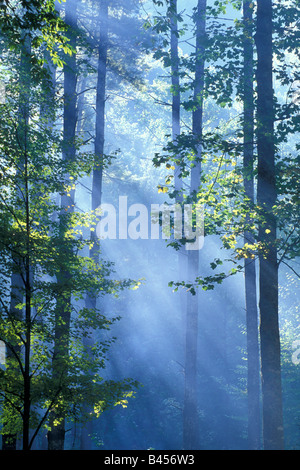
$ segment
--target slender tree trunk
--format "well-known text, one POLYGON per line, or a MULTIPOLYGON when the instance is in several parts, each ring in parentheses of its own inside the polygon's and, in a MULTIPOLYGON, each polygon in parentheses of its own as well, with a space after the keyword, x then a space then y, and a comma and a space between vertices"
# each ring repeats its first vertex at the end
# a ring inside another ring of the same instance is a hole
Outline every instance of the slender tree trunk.
POLYGON ((92 209, 95 210, 99 207, 102 201, 103 166, 104 162, 105 125, 106 84, 108 47, 108 10, 109 0, 102 0, 100 7, 99 25, 100 27, 100 35, 98 51, 98 75, 97 86, 96 109, 96 128, 95 151, 95 165, 93 173, 92 204, 92 209))
POLYGON ((280 338, 278 312, 278 268, 276 242, 276 232, 277 228, 276 219, 273 210, 277 198, 276 183, 274 130, 274 104, 272 64, 272 0, 257 0, 257 27, 256 40, 258 60, 257 71, 257 135, 258 157, 258 180, 257 201, 261 211, 261 221, 259 229, 259 240, 265 250, 260 256, 260 273, 259 277, 260 299, 260 311, 261 363, 263 406, 263 437, 265 450, 280 450, 284 448, 281 369, 280 338))
MULTIPOLYGON (((55 332, 53 362, 53 376, 57 381, 57 386, 59 386, 59 381, 64 379, 67 372, 67 366, 69 350, 69 337, 72 305, 71 307, 71 285, 70 274, 63 270, 57 277, 58 286, 61 286, 57 299, 55 332)), ((76 55, 75 53, 65 58, 64 71, 64 102, 63 135, 63 152, 62 156, 63 160, 71 162, 75 160, 76 154, 76 147, 75 143, 77 116, 77 96, 76 92, 77 80, 77 64, 76 55)), ((50 419, 51 431, 48 432, 48 450, 63 450, 65 438, 65 420, 63 410, 59 409, 51 413, 50 419)), ((67 257, 70 249, 65 238, 65 229, 68 222, 68 217, 74 212, 75 192, 71 190, 70 195, 64 193, 61 198, 61 221, 60 234, 62 246, 62 257, 67 257)), ((69 44, 76 50, 77 41, 76 37, 77 17, 77 1, 73 2, 66 2, 65 11, 65 21, 69 28, 67 33, 69 40, 69 44)))
MULTIPOLYGON (((177 139, 181 133, 181 100, 179 66, 179 60, 178 39, 179 35, 178 28, 178 21, 177 17, 178 13, 177 4, 177 0, 171 0, 170 3, 169 11, 171 26, 171 69, 172 91, 172 139, 176 147, 177 139)), ((176 197, 175 196, 176 204, 182 205, 183 201, 183 195, 182 191, 183 187, 183 181, 181 175, 181 169, 180 164, 175 164, 174 176, 176 197)), ((178 253, 178 279, 186 281, 187 271, 187 253, 184 246, 180 246, 178 253)), ((182 313, 186 312, 186 305, 187 297, 185 291, 179 291, 179 308, 182 313)))
POLYGON ((44 58, 45 62, 44 67, 46 73, 46 77, 44 78, 42 83, 43 93, 43 101, 41 104, 40 112, 42 120, 43 118, 45 128, 50 131, 53 127, 55 122, 55 102, 56 80, 56 68, 53 63, 51 57, 50 53, 46 50, 44 53, 44 58))
MULTIPOLYGON (((172 136, 174 143, 181 132, 180 118, 181 114, 181 97, 180 88, 179 65, 178 36, 177 4, 177 0, 170 0, 170 9, 171 31, 171 62, 172 96, 172 136)), ((176 164, 175 171, 175 191, 178 192, 176 200, 180 202, 183 196, 178 193, 182 190, 182 180, 180 177, 180 166, 176 164)))
MULTIPOLYGON (((96 211, 101 204, 102 200, 103 173, 104 157, 105 129, 105 114, 106 92, 107 59, 108 51, 108 0, 102 0, 100 6, 99 20, 100 36, 98 50, 98 76, 97 83, 96 106, 95 160, 93 172, 92 187, 92 210, 96 211)), ((90 257, 99 263, 99 254, 100 244, 95 231, 91 231, 91 238, 93 245, 90 251, 90 257)), ((96 308, 96 298, 91 292, 87 297, 87 302, 90 308, 96 308)))
MULTIPOLYGON (((96 102, 96 124, 95 147, 95 160, 92 183, 92 210, 97 211, 102 201, 103 170, 104 158, 105 130, 105 114, 106 92, 107 61, 108 51, 108 10, 109 0, 101 0, 100 6, 99 17, 100 36, 98 50, 98 72, 96 102)), ((100 248, 100 242, 95 231, 91 231, 92 248, 90 250, 90 257, 96 264, 99 264, 100 248)), ((92 427, 91 421, 82 431, 81 438, 81 450, 87 449, 92 443, 91 439, 92 427)), ((97 296, 92 292, 88 292, 86 297, 85 306, 89 309, 96 309, 97 305, 97 296)), ((85 346, 88 348, 93 346, 93 336, 91 332, 90 338, 85 338, 85 346)))
POLYGON ((25 269, 25 340, 24 369, 24 398, 23 421, 23 450, 26 451, 30 450, 30 422, 31 400, 31 382, 30 363, 31 341, 31 332, 32 326, 31 312, 32 284, 30 250, 30 238, 31 234, 30 219, 30 205, 29 192, 28 169, 28 156, 27 149, 25 149, 25 199, 26 221, 26 246, 25 269))
MULTIPOLYGON (((199 297, 197 288, 195 295, 188 295, 187 302, 186 337, 185 378, 185 391, 183 417, 183 447, 187 450, 191 450, 199 448, 199 430, 197 404, 197 363, 198 341, 198 319, 199 297)), ((196 67, 195 76, 194 99, 197 104, 193 116, 193 133, 198 142, 198 151, 194 165, 191 171, 191 195, 195 197, 200 185, 201 169, 203 114, 204 71, 205 61, 205 51, 204 42, 206 27, 206 0, 198 0, 198 8, 196 18, 196 67)), ((195 250, 188 253, 188 279, 193 283, 199 272, 199 251, 195 250)))
MULTIPOLYGON (((248 447, 252 450, 258 450, 260 447, 260 368, 259 351, 257 293, 255 260, 247 258, 245 261, 245 289, 246 311, 247 335, 248 375, 248 447)), ((244 101, 244 180, 245 194, 249 202, 250 206, 254 206, 254 69, 253 36, 253 9, 250 0, 244 0, 243 7, 244 19, 244 101)), ((245 232, 245 243, 251 244, 255 242, 254 237, 247 229, 245 232)), ((246 225, 251 225, 251 219, 249 214, 246 219, 246 225)))

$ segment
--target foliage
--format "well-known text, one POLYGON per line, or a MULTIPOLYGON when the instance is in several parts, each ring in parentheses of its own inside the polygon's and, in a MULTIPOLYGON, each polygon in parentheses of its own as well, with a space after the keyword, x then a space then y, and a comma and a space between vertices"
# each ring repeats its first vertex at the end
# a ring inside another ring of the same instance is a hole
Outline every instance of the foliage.
MULTIPOLYGON (((156 431, 148 431, 144 446, 165 442, 166 423, 171 421, 170 443, 181 439, 182 381, 176 359, 172 357, 172 364, 162 361, 167 334, 161 329, 149 342, 145 368, 136 353, 145 345, 140 337, 134 352, 129 346, 136 323, 128 317, 124 323, 118 321, 128 310, 137 314, 139 321, 154 328, 155 314, 144 306, 155 305, 152 291, 141 302, 123 297, 125 290, 138 288, 139 282, 116 279, 115 265, 107 257, 98 264, 87 256, 92 243, 87 233, 96 228, 98 214, 84 210, 94 164, 93 142, 94 138, 96 66, 100 44, 98 12, 93 1, 77 2, 80 28, 76 29, 79 119, 75 161, 61 159, 64 148, 62 133, 63 89, 60 82, 52 97, 46 66, 55 65, 59 78, 63 66, 74 52, 68 39, 71 34, 53 0, 0 1, 1 57, 0 79, 5 82, 6 102, 0 105, 0 339, 7 347, 6 363, 0 372, 2 434, 14 435, 23 433, 26 382, 30 383, 30 424, 34 439, 42 427, 50 431, 51 416, 58 410, 69 421, 85 423, 92 418, 103 418, 97 423, 106 446, 109 441, 111 419, 139 436, 138 419, 148 428, 150 420, 156 431), (71 298, 67 355, 60 350, 55 375, 53 369, 56 326, 65 322, 59 315, 59 303, 71 298), (138 386, 135 380, 120 378, 112 381, 125 357, 131 371, 146 384, 134 407, 128 406, 138 386), (29 35, 31 50, 28 55, 31 82, 23 87, 21 66, 29 35), (154 349, 160 352, 157 361, 169 386, 159 383, 153 364, 154 349), (86 292, 96 293, 101 308, 85 308, 86 292), (60 198, 67 195, 74 206, 71 212, 61 210, 60 198), (107 296, 123 300, 111 308, 107 296), (112 328, 123 340, 119 346, 112 334, 112 328), (18 282, 18 288, 12 291, 12 279, 18 282), (21 114, 28 107, 28 122, 21 114), (25 353, 30 350, 29 371, 25 353), (171 374, 175 363, 178 372, 171 374), (149 405, 152 394, 156 402, 149 405), (72 202, 74 191, 78 197, 72 202)), ((182 120, 182 133, 173 141, 169 133, 171 98, 176 91, 170 86, 171 60, 170 37, 172 2, 155 0, 143 22, 146 2, 118 0, 110 3, 110 22, 106 114, 106 154, 104 165, 104 183, 107 198, 114 202, 124 190, 135 203, 137 196, 148 202, 150 193, 172 204, 178 196, 175 186, 174 169, 179 169, 183 185, 182 204, 203 204, 206 240, 216 242, 214 250, 203 253, 200 274, 187 282, 183 277, 168 284, 175 292, 183 288, 194 296, 199 288, 205 292, 204 303, 210 316, 230 331, 231 347, 243 349, 244 324, 238 324, 239 307, 230 304, 226 287, 236 280, 235 290, 243 290, 238 281, 245 259, 255 260, 270 249, 266 236, 264 243, 257 237, 260 226, 268 236, 270 230, 261 208, 246 197, 244 183, 249 176, 243 165, 243 44, 245 32, 241 16, 242 1, 218 0, 208 5, 205 61, 204 131, 202 142, 191 132, 192 114, 198 104, 193 95, 196 58, 194 43, 195 2, 177 14, 180 54, 179 67, 182 120), (192 168, 201 161, 202 175, 198 191, 190 195, 190 179, 192 168), (251 240, 244 240, 245 231, 251 235, 251 240), (198 154, 199 143, 202 148, 201 160, 198 154)), ((278 226, 276 242, 279 266, 291 269, 296 283, 299 252, 299 146, 296 135, 299 125, 297 88, 299 51, 297 47, 298 24, 296 20, 298 1, 274 2, 274 59, 276 163, 278 197, 273 210, 278 226)), ((212 434, 204 425, 211 421, 218 422, 217 412, 207 390, 217 390, 217 397, 225 401, 233 396, 242 403, 245 399, 244 351, 228 365, 229 346, 223 336, 216 345, 207 345, 213 366, 204 366, 198 373, 201 383, 201 408, 198 413, 203 429, 203 445, 212 446, 212 434), (221 346, 223 356, 212 353, 221 346)), ((167 243, 176 250, 164 258, 164 252, 141 248, 143 269, 150 259, 156 262, 159 298, 156 314, 170 323, 174 319, 181 328, 181 311, 166 307, 169 294, 163 280, 175 278, 177 255, 188 240, 181 238, 167 243), (159 273, 162 258, 165 264, 159 273)), ((297 408, 295 369, 290 360, 290 337, 296 321, 283 324, 283 375, 288 399, 287 416, 289 423, 297 408)), ((138 251, 125 253, 119 251, 120 266, 128 264, 134 269, 138 251)), ((201 345, 218 334, 207 334, 208 325, 215 325, 210 317, 201 332, 201 345)), ((251 2, 254 18, 252 28, 254 49, 256 2, 251 2)), ((254 146, 254 179, 257 183, 256 140, 254 146)), ((228 422, 236 419, 232 408, 227 407, 228 422)), ((295 309, 291 305, 282 315, 292 316, 295 309)), ((295 429, 292 425, 288 441, 296 445, 292 435, 295 429)), ((229 435, 224 426, 219 434, 229 435)))
MULTIPOLYGON (((232 251, 230 257, 225 256, 226 260, 235 265, 226 272, 213 273, 207 276, 198 276, 194 283, 171 282, 170 286, 175 288, 184 287, 194 295, 197 285, 205 290, 210 289, 243 269, 241 260, 247 258, 256 259, 260 253, 266 253, 270 247, 258 240, 258 228, 261 224, 265 225, 265 232, 269 230, 260 207, 251 203, 246 196, 243 181, 249 177, 243 166, 243 145, 242 118, 238 116, 239 104, 243 97, 243 42, 244 32, 242 20, 236 19, 218 18, 226 13, 228 3, 239 10, 241 2, 215 2, 214 6, 207 7, 208 24, 207 29, 205 81, 205 95, 208 109, 216 113, 214 102, 220 108, 232 109, 231 118, 227 123, 221 123, 213 130, 207 129, 203 136, 201 161, 202 167, 201 186, 192 201, 204 206, 206 236, 219 235, 224 249, 232 251), (244 241, 245 230, 255 239, 248 243, 244 241)), ((299 164, 297 153, 298 148, 293 138, 299 118, 296 113, 298 108, 296 101, 281 104, 277 101, 276 139, 278 143, 277 168, 278 199, 274 212, 277 218, 278 234, 276 243, 279 255, 279 262, 286 263, 298 255, 299 235, 299 191, 297 179, 299 164), (286 145, 283 155, 280 146, 284 141, 286 145)), ((191 168, 198 162, 197 151, 198 139, 192 133, 182 132, 175 141, 170 141, 166 135, 167 143, 153 159, 155 167, 165 166, 167 170, 166 182, 159 186, 159 191, 167 193, 171 200, 176 197, 172 170, 176 164, 180 169, 180 176, 188 190, 191 168)), ((274 34, 274 48, 278 58, 283 59, 287 51, 291 58, 289 78, 284 64, 282 67, 279 60, 275 70, 278 80, 277 92, 281 95, 283 86, 292 86, 296 78, 294 65, 297 52, 295 37, 297 26, 293 19, 295 4, 287 7, 276 4, 274 10, 274 24, 278 31, 285 31, 284 46, 281 36, 274 34)), ((171 67, 168 39, 166 39, 161 49, 153 54, 162 59, 165 67, 171 67)), ((194 53, 189 58, 181 61, 181 78, 194 73, 194 53)), ((167 16, 158 22, 154 22, 153 29, 162 34, 169 30, 167 16)), ((194 109, 195 104, 190 97, 182 100, 182 108, 190 112, 194 109)), ((191 79, 180 91, 193 90, 193 83, 191 79)), ((224 258, 219 264, 209 263, 214 271, 225 262, 224 258)), ((183 194, 183 203, 191 202, 190 194, 183 194)), ((214 117, 207 111, 205 118, 207 122, 214 117)), ((177 239, 171 245, 178 250, 179 244, 177 239)), ((180 242, 183 246, 186 242, 183 238, 180 242)))
POLYGON ((12 435, 23 434, 25 419, 25 406, 30 406, 30 427, 34 432, 31 444, 42 425, 48 427, 49 418, 58 406, 64 410, 64 417, 72 420, 87 419, 84 412, 86 405, 92 405, 97 416, 107 408, 119 404, 123 406, 126 398, 132 396, 137 383, 129 379, 117 381, 102 379, 102 372, 105 367, 108 349, 114 340, 108 332, 119 317, 107 317, 98 309, 86 309, 83 302, 86 292, 93 291, 99 297, 109 294, 114 296, 124 289, 136 287, 136 283, 130 280, 113 280, 113 265, 109 261, 97 264, 84 254, 92 242, 86 236, 86 227, 96 228, 97 214, 77 211, 65 212, 60 208, 59 197, 71 192, 81 178, 91 174, 95 156, 90 152, 80 152, 80 141, 77 146, 77 159, 73 161, 60 158, 64 144, 59 129, 49 125, 50 115, 45 115, 42 103, 49 95, 49 91, 39 81, 24 89, 17 75, 12 73, 6 89, 6 102, 1 106, 0 131, 0 173, 1 177, 0 216, 1 229, 0 246, 1 279, 0 286, 0 339, 6 345, 7 359, 0 376, 2 433, 12 435), (71 321, 68 339, 68 352, 60 355, 59 361, 53 356, 57 322, 64 322, 63 318, 58 318, 58 301, 72 295, 71 321), (103 331, 102 338, 90 348, 83 346, 83 338, 89 338, 92 331, 103 331), (63 285, 60 281, 62 273, 68 273, 63 285), (28 119, 21 115, 27 105, 28 119), (52 369, 54 359, 56 363, 55 376, 52 369))
MULTIPOLYGON (((17 51, 20 44, 24 42, 25 34, 29 30, 32 38, 32 47, 37 49, 42 46, 48 49, 54 62, 58 65, 62 64, 59 58, 58 50, 62 50, 67 54, 72 54, 72 49, 68 44, 68 40, 64 34, 66 30, 66 26, 64 22, 60 17, 56 9, 54 0, 45 0, 47 1, 35 0, 31 1, 25 0, 18 2, 14 0, 9 0, 1 3, 0 8, 0 19, 1 33, 5 38, 11 51, 17 51)), ((33 65, 38 76, 41 72, 41 57, 36 57, 32 56, 33 65)))

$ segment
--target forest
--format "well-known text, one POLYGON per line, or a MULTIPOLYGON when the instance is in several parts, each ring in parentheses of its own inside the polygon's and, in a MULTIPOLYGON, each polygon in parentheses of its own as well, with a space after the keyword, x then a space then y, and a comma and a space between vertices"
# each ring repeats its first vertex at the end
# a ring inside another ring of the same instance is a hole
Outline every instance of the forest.
POLYGON ((299 0, 0 0, 0 448, 4 451, 90 451, 300 450, 300 218, 299 115, 300 95, 299 0))

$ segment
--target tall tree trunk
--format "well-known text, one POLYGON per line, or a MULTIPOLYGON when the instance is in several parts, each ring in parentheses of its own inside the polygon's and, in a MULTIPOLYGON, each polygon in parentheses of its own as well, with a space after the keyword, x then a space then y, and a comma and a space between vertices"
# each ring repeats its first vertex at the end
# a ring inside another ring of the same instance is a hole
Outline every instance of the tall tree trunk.
MULTIPOLYGON (((258 450, 260 447, 260 367, 259 352, 258 321, 257 295, 256 278, 256 269, 255 260, 247 258, 245 261, 245 290, 246 312, 247 336, 248 376, 248 447, 252 450, 258 450)), ((244 131, 244 180, 245 194, 249 202, 250 207, 254 205, 254 63, 253 40, 253 9, 251 4, 251 0, 244 0, 243 7, 244 35, 244 98, 244 121, 243 125, 244 131)), ((255 242, 254 237, 247 229, 244 236, 245 242, 251 244, 255 242)), ((251 218, 248 214, 246 220, 246 225, 250 226, 251 222, 251 218)))
MULTIPOLYGON (((181 97, 180 88, 179 65, 178 36, 177 4, 177 0, 170 0, 170 9, 171 31, 171 68, 172 90, 172 140, 175 142, 181 131, 180 119, 181 113, 181 97)), ((178 194, 182 189, 182 180, 180 177, 180 166, 176 164, 175 171, 175 189, 178 193, 176 199, 178 202, 182 200, 182 195, 178 194)))
MULTIPOLYGON (((56 317, 53 362, 53 377, 59 382, 67 373, 67 366, 69 350, 69 338, 71 315, 71 282, 69 273, 63 270, 57 277, 58 286, 61 286, 57 299, 56 312, 56 317)), ((77 116, 77 97, 76 93, 77 79, 77 64, 76 55, 75 53, 65 58, 64 71, 64 106, 63 129, 63 151, 62 156, 63 160, 71 162, 75 160, 76 154, 76 147, 75 143, 77 116)), ((51 429, 48 433, 48 450, 63 450, 65 438, 65 420, 63 411, 58 408, 55 412, 53 411, 50 418, 51 429)), ((61 219, 60 235, 62 247, 62 257, 68 256, 67 252, 71 249, 64 237, 69 215, 74 212, 75 191, 71 191, 70 195, 64 193, 61 198, 61 219)), ((77 20, 77 0, 74 2, 67 1, 65 8, 65 21, 68 26, 67 35, 69 39, 69 43, 76 51, 77 40, 76 36, 77 20)))
POLYGON ((26 147, 25 152, 24 172, 25 180, 25 200, 26 222, 26 245, 25 268, 24 285, 25 283, 25 339, 24 346, 25 350, 24 357, 24 398, 23 421, 23 450, 26 451, 30 450, 30 423, 31 401, 31 381, 30 364, 32 317, 31 319, 32 305, 32 274, 30 254, 30 238, 31 234, 30 215, 29 181, 28 176, 28 151, 26 147))
MULTIPOLYGON (((101 0, 100 6, 99 17, 100 36, 98 50, 98 71, 96 101, 96 118, 95 153, 95 160, 93 172, 92 187, 92 210, 97 211, 102 201, 103 170, 104 158, 105 130, 105 114, 106 92, 107 61, 108 51, 108 10, 109 0, 101 0)), ((91 231, 92 248, 90 250, 90 257, 98 266, 100 253, 100 243, 95 231, 91 231)), ((81 449, 87 449, 92 443, 91 439, 92 427, 92 423, 88 423, 85 429, 82 430, 81 439, 81 449)), ((86 297, 85 306, 89 309, 96 309, 97 303, 97 296, 92 292, 88 292, 86 297)), ((93 346, 93 336, 91 332, 90 338, 85 338, 85 346, 89 348, 93 346)))
MULTIPOLYGON (((177 14, 178 16, 177 0, 170 0, 169 12, 171 27, 171 70, 172 92, 172 139, 176 148, 177 139, 181 133, 181 103, 180 80, 180 67, 178 43, 179 32, 178 31, 178 23, 177 14)), ((181 175, 181 168, 180 164, 175 163, 174 177, 176 197, 175 195, 176 204, 182 205, 183 201, 183 181, 181 175)), ((184 246, 180 246, 178 252, 178 279, 186 281, 187 269, 187 254, 184 246)), ((186 303, 187 297, 184 291, 178 291, 180 312, 186 312, 186 303)))
MULTIPOLYGON (((186 335, 185 370, 185 389, 183 419, 183 447, 187 450, 196 450, 199 446, 199 438, 197 402, 197 366, 198 334, 198 319, 199 297, 197 288, 195 295, 188 295, 187 302, 186 335)), ((195 158, 194 166, 191 171, 191 195, 195 197, 200 185, 201 171, 201 166, 203 123, 203 103, 204 81, 205 52, 204 41, 206 30, 206 0, 198 0, 198 7, 196 17, 196 62, 195 75, 194 98, 197 107, 193 113, 193 133, 195 138, 199 141, 197 154, 195 158)), ((188 254, 188 279, 193 283, 199 272, 199 250, 191 250, 188 254)))
MULTIPOLYGON (((100 33, 98 51, 98 68, 96 100, 96 112, 95 147, 95 158, 92 183, 92 210, 96 211, 101 204, 102 200, 103 173, 104 157, 105 129, 105 115, 106 93, 107 60, 108 52, 108 8, 109 0, 101 0, 100 6, 99 19, 100 33)), ((91 239, 93 243, 90 253, 90 257, 94 259, 96 263, 99 263, 99 253, 100 243, 95 231, 91 231, 91 239)), ((96 297, 91 293, 87 298, 88 302, 91 302, 89 308, 96 308, 96 297)))
POLYGON ((257 201, 261 211, 261 221, 259 229, 259 240, 265 250, 260 256, 260 273, 259 278, 260 300, 259 306, 260 310, 261 364, 263 407, 263 437, 265 450, 279 450, 284 448, 281 369, 280 338, 278 312, 278 268, 276 242, 276 236, 277 224, 273 209, 277 199, 275 159, 274 124, 274 103, 272 65, 272 0, 257 0, 257 25, 256 40, 258 60, 257 69, 257 135, 258 157, 258 178, 257 201))
POLYGON ((108 53, 108 10, 109 0, 102 0, 100 6, 99 21, 100 31, 100 35, 98 51, 98 75, 97 86, 96 109, 96 127, 95 150, 95 165, 93 173, 92 204, 92 209, 95 210, 99 207, 102 201, 103 166, 104 162, 105 125, 105 114, 106 92, 107 61, 108 53))

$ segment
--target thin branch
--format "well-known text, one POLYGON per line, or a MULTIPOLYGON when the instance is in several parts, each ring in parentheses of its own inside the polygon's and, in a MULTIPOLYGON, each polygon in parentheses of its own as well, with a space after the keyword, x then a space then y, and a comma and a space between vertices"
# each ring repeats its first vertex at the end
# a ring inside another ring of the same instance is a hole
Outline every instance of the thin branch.
POLYGON ((289 269, 291 269, 294 274, 300 279, 300 274, 297 273, 286 261, 282 260, 281 262, 286 265, 289 269))
POLYGON ((37 438, 36 437, 42 426, 46 420, 56 400, 58 396, 61 391, 61 388, 59 388, 56 393, 54 397, 48 407, 43 417, 37 427, 30 441, 29 448, 31 448, 35 438, 37 438))

